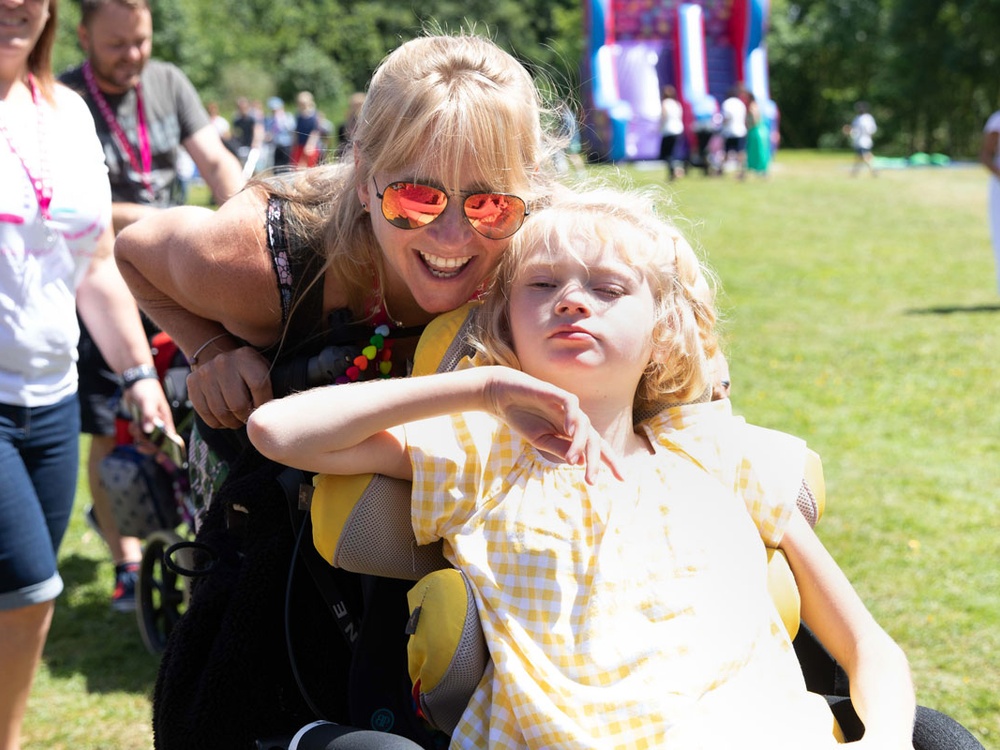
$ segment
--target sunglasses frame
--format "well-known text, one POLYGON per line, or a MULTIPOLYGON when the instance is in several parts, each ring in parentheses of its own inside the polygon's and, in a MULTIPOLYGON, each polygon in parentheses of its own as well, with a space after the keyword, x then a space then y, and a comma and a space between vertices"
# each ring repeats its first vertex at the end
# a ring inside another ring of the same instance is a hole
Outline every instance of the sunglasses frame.
POLYGON ((463 216, 473 230, 482 237, 492 240, 502 240, 511 237, 520 229, 530 212, 527 201, 518 196, 513 194, 494 191, 475 191, 451 193, 443 188, 431 183, 408 180, 396 180, 386 185, 384 189, 380 190, 373 174, 372 179, 375 190, 375 195, 379 199, 383 218, 394 227, 405 231, 422 228, 432 223, 438 219, 440 214, 421 226, 415 227, 403 227, 396 224, 385 213, 384 193, 398 185, 409 185, 436 190, 445 196, 445 202, 442 208, 442 214, 452 196, 462 198, 462 212, 463 216), (465 204, 468 199, 476 195, 491 196, 499 196, 515 200, 523 206, 523 211, 520 220, 510 233, 502 236, 491 236, 485 233, 475 225, 465 210, 465 204))

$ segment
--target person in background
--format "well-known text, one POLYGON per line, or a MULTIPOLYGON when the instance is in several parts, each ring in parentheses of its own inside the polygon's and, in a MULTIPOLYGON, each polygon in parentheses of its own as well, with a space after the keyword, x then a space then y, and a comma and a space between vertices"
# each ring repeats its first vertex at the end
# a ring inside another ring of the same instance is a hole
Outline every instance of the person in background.
POLYGON ((856 157, 850 174, 855 177, 862 168, 866 168, 872 176, 877 176, 873 158, 873 137, 877 130, 876 121, 870 112, 868 102, 860 101, 855 104, 855 116, 850 125, 844 128, 850 139, 856 157))
POLYGON ((238 156, 236 145, 233 141, 232 129, 229 122, 221 113, 217 102, 212 101, 207 103, 206 110, 223 143, 233 154, 238 156))
POLYGON ((746 169, 747 115, 746 90, 742 84, 737 84, 730 91, 721 106, 722 114, 721 135, 724 141, 724 155, 723 172, 729 164, 733 164, 739 179, 745 179, 746 169))
POLYGON ((674 159, 674 151, 680 136, 684 133, 683 108, 677 97, 676 87, 667 84, 662 90, 660 127, 661 141, 659 157, 665 164, 668 180, 672 181, 683 174, 683 170, 674 159))
POLYGON ((300 91, 296 98, 295 131, 291 154, 291 162, 295 169, 303 169, 315 166, 318 162, 320 151, 320 141, 321 135, 320 124, 313 96, 309 91, 300 91))
POLYGON ((331 150, 331 142, 335 132, 335 128, 332 121, 326 116, 324 112, 317 110, 318 130, 318 141, 317 145, 318 151, 317 163, 321 163, 325 162, 331 150))
POLYGON ((267 100, 267 106, 271 113, 264 118, 265 143, 269 146, 270 153, 269 165, 276 172, 288 169, 292 158, 291 151, 295 138, 295 118, 285 110, 284 101, 280 97, 274 96, 267 100))
POLYGON ((350 96, 346 115, 344 120, 338 128, 337 136, 338 140, 336 148, 336 157, 340 158, 345 155, 348 151, 358 119, 365 101, 365 94, 361 92, 355 92, 350 96))
POLYGON ((697 148, 697 164, 692 156, 688 158, 692 166, 697 166, 702 169, 706 177, 719 175, 721 171, 721 163, 714 149, 713 145, 718 139, 722 121, 722 114, 715 111, 711 116, 696 120, 691 127, 695 135, 697 148))
POLYGON ((244 176, 248 177, 254 173, 260 157, 260 150, 264 141, 264 126, 260 113, 253 108, 248 98, 241 95, 236 101, 236 113, 233 119, 232 128, 233 136, 237 149, 237 156, 244 165, 244 176))
POLYGON ((1000 110, 990 116, 985 124, 980 157, 980 161, 990 174, 988 190, 988 210, 997 278, 997 286, 1000 291, 1000 110))
POLYGON ((155 419, 172 428, 170 409, 156 376, 151 353, 133 299, 116 268, 112 252, 111 199, 104 157, 89 110, 76 94, 55 82, 50 65, 57 24, 58 0, 3 0, 0 4, 0 292, 0 738, 0 750, 19 750, 27 703, 53 616, 55 601, 64 585, 57 568, 58 552, 71 515, 77 485, 80 415, 77 399, 76 346, 79 332, 75 308, 91 327, 95 339, 123 385, 125 402, 141 411, 143 429, 151 430, 155 419))
POLYGON ((767 177, 771 155, 771 140, 770 129, 754 94, 747 91, 747 126, 748 130, 746 151, 747 155, 747 170, 762 177, 767 177))
MULTIPOLYGON (((82 0, 78 39, 86 61, 60 75, 60 81, 78 93, 89 106, 103 148, 112 190, 112 219, 115 233, 142 217, 179 202, 182 192, 179 173, 181 145, 187 151, 219 205, 240 189, 244 182, 238 160, 225 146, 191 83, 176 66, 151 59, 153 28, 148 0, 82 0)), ((83 432, 92 435, 88 463, 89 486, 94 503, 92 515, 117 567, 112 597, 113 609, 127 612, 135 609, 135 582, 142 548, 139 539, 119 536, 109 500, 99 479, 99 463, 114 449, 118 388, 84 321, 81 327, 79 372, 83 432)))

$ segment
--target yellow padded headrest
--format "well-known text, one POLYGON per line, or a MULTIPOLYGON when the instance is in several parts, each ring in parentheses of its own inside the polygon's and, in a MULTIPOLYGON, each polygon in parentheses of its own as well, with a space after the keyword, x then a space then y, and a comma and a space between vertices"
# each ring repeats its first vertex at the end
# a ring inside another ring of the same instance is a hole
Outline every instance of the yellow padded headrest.
MULTIPOLYGON (((332 475, 318 475, 314 480, 314 492, 311 505, 314 546, 328 563, 334 564, 340 539, 356 505, 373 479, 373 474, 336 476, 332 475)), ((438 369, 448 349, 457 336, 470 311, 479 302, 470 302, 455 310, 438 316, 424 329, 415 352, 412 375, 431 374, 438 369)), ((384 540, 391 548, 396 541, 400 550, 409 550, 412 545, 412 537, 406 539, 384 540)))

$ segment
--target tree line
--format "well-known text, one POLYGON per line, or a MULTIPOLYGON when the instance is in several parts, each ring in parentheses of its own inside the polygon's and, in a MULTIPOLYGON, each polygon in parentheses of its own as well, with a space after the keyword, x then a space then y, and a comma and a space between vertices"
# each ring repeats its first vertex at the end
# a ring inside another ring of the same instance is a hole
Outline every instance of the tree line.
MULTIPOLYGON (((1000 108, 1000 1, 984 0, 772 0, 768 43, 772 97, 780 108, 783 147, 845 147, 842 130, 858 100, 868 101, 880 127, 877 151, 901 156, 917 151, 946 153, 956 159, 974 156, 988 114, 1000 108)), ((275 94, 290 102, 299 90, 310 90, 330 119, 340 122, 350 93, 363 90, 373 70, 388 51, 427 28, 451 30, 476 26, 544 77, 554 96, 578 98, 580 59, 584 53, 583 0, 425 0, 424 4, 361 0, 152 0, 155 56, 178 64, 191 78, 205 101, 218 100, 225 115, 238 95, 263 100, 275 94)), ((60 6, 60 27, 54 61, 57 70, 79 62, 81 55, 76 43, 77 5, 71 1, 60 6)))

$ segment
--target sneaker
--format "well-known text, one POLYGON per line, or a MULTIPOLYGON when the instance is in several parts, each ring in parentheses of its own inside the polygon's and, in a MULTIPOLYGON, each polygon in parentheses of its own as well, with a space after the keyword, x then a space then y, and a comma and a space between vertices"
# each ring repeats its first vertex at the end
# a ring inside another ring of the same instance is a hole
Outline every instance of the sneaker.
POLYGON ((124 613, 134 612, 136 608, 136 586, 140 565, 137 561, 115 565, 115 584, 111 604, 113 610, 124 613))

